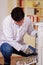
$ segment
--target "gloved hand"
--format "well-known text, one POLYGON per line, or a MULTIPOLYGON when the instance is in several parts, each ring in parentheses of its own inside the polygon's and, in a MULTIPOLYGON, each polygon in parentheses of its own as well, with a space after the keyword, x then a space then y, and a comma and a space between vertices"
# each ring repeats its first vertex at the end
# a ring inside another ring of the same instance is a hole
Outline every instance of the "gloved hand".
POLYGON ((25 52, 27 54, 29 54, 36 53, 36 48, 32 47, 33 46, 28 46, 28 47, 25 52))

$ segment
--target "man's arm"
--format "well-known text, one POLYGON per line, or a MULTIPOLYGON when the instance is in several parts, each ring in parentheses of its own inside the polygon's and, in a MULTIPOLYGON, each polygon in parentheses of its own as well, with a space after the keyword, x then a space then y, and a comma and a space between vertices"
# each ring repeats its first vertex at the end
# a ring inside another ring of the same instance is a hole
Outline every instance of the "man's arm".
MULTIPOLYGON (((10 22, 9 18, 6 18, 3 22, 2 24, 3 28, 3 30, 4 40, 8 42, 6 43, 8 43, 17 50, 19 51, 22 47, 22 45, 17 42, 19 41, 14 40, 13 37, 13 32, 11 26, 11 22, 13 21, 10 22)), ((4 44, 4 41, 3 42, 4 44)))
POLYGON ((33 24, 30 19, 29 23, 30 21, 28 28, 27 33, 32 36, 34 37, 36 35, 37 31, 34 29, 33 24))
POLYGON ((18 33, 17 33, 17 39, 16 40, 18 40, 18 41, 23 38, 22 37, 25 35, 26 32, 27 32, 29 24, 30 25, 30 22, 29 23, 30 19, 28 17, 24 18, 24 22, 18 31, 18 33), (28 20, 29 20, 29 21, 28 20))

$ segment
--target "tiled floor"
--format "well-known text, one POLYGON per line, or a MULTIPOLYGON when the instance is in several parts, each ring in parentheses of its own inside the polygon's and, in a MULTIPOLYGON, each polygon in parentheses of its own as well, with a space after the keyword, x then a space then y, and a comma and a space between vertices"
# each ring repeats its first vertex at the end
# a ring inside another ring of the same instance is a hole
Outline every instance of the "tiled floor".
MULTIPOLYGON (((16 65, 16 61, 18 60, 18 57, 12 57, 11 60, 11 65, 16 65)), ((4 65, 2 64, 4 64, 4 59, 0 57, 0 64, 4 65)), ((31 65, 35 65, 37 64, 33 64, 31 65)))
MULTIPOLYGON (((22 57, 17 55, 15 56, 16 55, 12 55, 11 60, 11 65, 16 65, 16 63, 18 60, 19 58, 19 60, 23 58, 22 57)), ((0 55, 0 64, 4 65, 2 64, 4 64, 4 60, 2 55, 0 55)), ((31 65, 35 65, 37 64, 33 64, 31 65)))

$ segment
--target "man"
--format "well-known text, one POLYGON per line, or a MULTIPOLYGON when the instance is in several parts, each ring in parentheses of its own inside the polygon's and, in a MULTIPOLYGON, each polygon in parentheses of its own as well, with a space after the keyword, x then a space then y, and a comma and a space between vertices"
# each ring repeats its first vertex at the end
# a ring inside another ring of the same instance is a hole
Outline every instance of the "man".
POLYGON ((32 35, 34 31, 34 36, 36 32, 34 30, 32 26, 32 23, 30 19, 28 18, 30 17, 25 17, 25 15, 23 9, 19 7, 17 7, 13 9, 11 13, 11 15, 7 16, 2 23, 3 29, 3 38, 1 47, 1 51, 4 58, 4 65, 10 65, 10 62, 12 53, 18 54, 25 57, 33 55, 37 55, 36 50, 36 49, 31 46, 26 45, 23 41, 23 38, 26 32, 30 35, 32 35), (30 51, 31 48, 31 54, 29 51, 28 54, 26 50, 28 49, 30 51))

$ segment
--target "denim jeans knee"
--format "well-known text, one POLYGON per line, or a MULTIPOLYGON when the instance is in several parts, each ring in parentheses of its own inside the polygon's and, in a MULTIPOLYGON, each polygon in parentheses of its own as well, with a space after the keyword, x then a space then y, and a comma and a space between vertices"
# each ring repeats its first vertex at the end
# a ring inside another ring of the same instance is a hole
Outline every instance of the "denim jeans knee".
POLYGON ((12 55, 13 51, 12 47, 7 43, 3 43, 1 46, 1 51, 3 56, 8 58, 9 57, 12 55))

